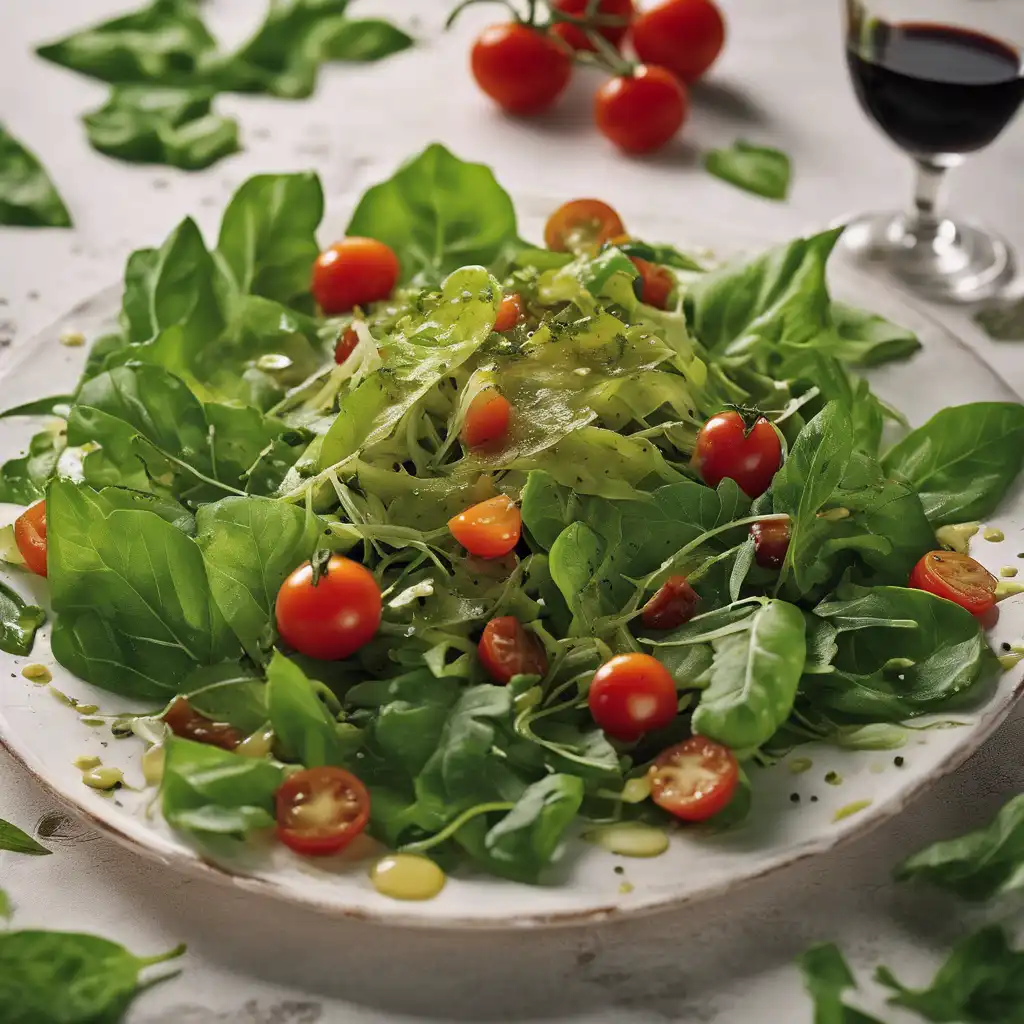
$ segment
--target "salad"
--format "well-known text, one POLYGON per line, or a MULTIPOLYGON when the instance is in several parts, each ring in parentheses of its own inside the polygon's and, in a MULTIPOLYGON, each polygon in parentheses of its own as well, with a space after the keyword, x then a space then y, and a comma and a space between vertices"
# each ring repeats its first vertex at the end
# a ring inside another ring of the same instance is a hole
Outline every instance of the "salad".
POLYGON ((139 734, 151 745, 143 761, 168 824, 202 844, 231 844, 271 833, 302 857, 338 852, 364 830, 392 850, 536 884, 574 834, 629 821, 706 830, 739 826, 751 803, 750 774, 807 740, 884 746, 905 721, 983 700, 1000 668, 982 629, 1002 586, 966 552, 966 539, 1015 481, 1024 453, 1024 407, 988 402, 947 409, 913 432, 849 370, 911 355, 920 346, 911 332, 829 298, 824 269, 839 230, 795 240, 748 262, 716 268, 670 246, 634 237, 606 203, 579 199, 552 212, 541 248, 520 239, 513 204, 489 171, 434 145, 361 197, 344 240, 321 253, 315 234, 324 206, 313 174, 256 176, 229 203, 213 250, 188 219, 161 246, 129 257, 119 330, 94 342, 77 392, 21 409, 66 413, 66 431, 41 431, 25 456, 0 468, 0 499, 31 505, 14 526, 18 562, 48 579, 55 659, 94 686, 150 704, 151 714, 114 719, 114 735, 139 734), (883 450, 888 428, 905 436, 883 450))

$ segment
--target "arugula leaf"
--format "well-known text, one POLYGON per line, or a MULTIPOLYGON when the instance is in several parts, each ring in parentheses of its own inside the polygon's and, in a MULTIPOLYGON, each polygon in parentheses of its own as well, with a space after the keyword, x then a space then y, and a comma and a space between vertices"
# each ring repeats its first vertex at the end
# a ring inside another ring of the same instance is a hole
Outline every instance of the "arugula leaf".
POLYGON ((17 655, 26 655, 31 652, 36 632, 46 620, 46 614, 42 608, 28 604, 11 588, 0 582, 0 650, 17 655))
POLYGON ((53 852, 43 846, 32 837, 10 822, 0 819, 0 850, 33 855, 47 855, 53 852))
POLYGON ((907 358, 912 355, 922 347, 915 333, 891 322, 879 315, 838 302, 833 302, 831 311, 835 329, 835 337, 828 342, 828 351, 844 363, 867 367, 877 366, 888 361, 907 358))
POLYGON ((46 484, 55 471, 60 455, 65 446, 65 438, 56 436, 51 430, 44 430, 34 435, 30 440, 27 455, 9 460, 0 467, 0 501, 23 505, 29 505, 42 498, 46 484))
POLYGON ((919 492, 928 520, 937 525, 982 518, 994 510, 1024 466, 1024 406, 1016 403, 985 402, 952 407, 941 411, 894 446, 883 459, 886 471, 908 481, 919 492))
POLYGON ((74 400, 74 395, 57 395, 31 401, 8 409, 0 413, 0 418, 6 418, 20 416, 65 416, 74 400))
POLYGON ((754 145, 743 140, 736 140, 730 149, 712 149, 705 155, 704 166, 711 174, 743 189, 770 199, 782 200, 787 197, 791 175, 791 162, 787 154, 778 149, 754 145))
POLYGON ((71 218, 64 204, 37 158, 23 146, 0 123, 0 224, 31 227, 72 227, 71 218))
POLYGON ((337 723, 317 696, 308 679, 299 667, 279 652, 275 652, 267 668, 267 702, 270 719, 277 739, 289 759, 298 761, 307 767, 343 764, 346 751, 338 738, 337 723))
POLYGON ((400 257, 403 281, 436 283, 447 274, 469 264, 490 265, 517 245, 516 216, 512 201, 486 165, 463 162, 437 142, 402 167, 392 178, 369 189, 361 198, 345 234, 372 237, 387 243, 400 257))
POLYGON ((87 934, 24 930, 0 933, 0 1018, 7 1024, 99 1024, 121 1020, 133 999, 142 989, 173 975, 140 983, 140 974, 145 968, 177 958, 185 952, 184 944, 158 956, 139 958, 114 942, 87 934))
POLYGON ((815 1003, 814 1024, 882 1024, 877 1019, 845 1005, 842 1001, 842 995, 846 990, 856 987, 856 981, 842 953, 835 944, 829 943, 811 947, 798 957, 798 963, 804 977, 805 987, 815 1003))
POLYGON ((389 22, 381 19, 350 19, 342 22, 324 43, 324 55, 326 59, 353 62, 374 62, 414 46, 413 38, 389 22))

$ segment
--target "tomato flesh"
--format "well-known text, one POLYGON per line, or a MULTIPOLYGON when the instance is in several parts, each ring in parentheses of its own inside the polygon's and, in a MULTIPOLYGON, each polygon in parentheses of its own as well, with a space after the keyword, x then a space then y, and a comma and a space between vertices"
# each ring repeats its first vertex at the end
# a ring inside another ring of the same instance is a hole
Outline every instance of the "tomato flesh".
POLYGON ((365 828, 369 819, 370 797, 364 785, 356 776, 341 768, 326 766, 302 770, 289 776, 275 794, 277 833, 280 841, 297 853, 310 856, 321 856, 336 853, 350 844, 365 828))
POLYGON ((712 0, 667 0, 639 15, 632 25, 632 41, 638 57, 646 63, 665 68, 686 82, 693 82, 706 72, 717 58, 723 47, 725 38, 725 23, 720 10, 712 0))
POLYGON ((920 589, 958 604, 975 616, 983 616, 993 608, 996 602, 997 579, 977 561, 969 556, 954 551, 934 550, 922 557, 912 571, 909 581, 910 588, 920 589))
POLYGON ((353 328, 349 327, 343 332, 339 338, 335 348, 334 355, 335 362, 339 365, 344 364, 352 354, 358 344, 359 339, 357 334, 353 328))
POLYGON ((499 333, 512 329, 519 321, 522 315, 522 299, 518 293, 509 293, 503 297, 495 322, 493 330, 499 333))
POLYGON ((545 676, 548 670, 548 659, 543 647, 536 636, 525 629, 514 616, 503 616, 488 621, 478 645, 478 652, 481 663, 488 674, 495 682, 504 685, 517 675, 534 675, 545 676))
MULTIPOLYGON (((620 47, 629 29, 629 25, 635 13, 632 0, 601 0, 595 13, 599 16, 621 19, 621 24, 595 24, 593 29, 615 47, 620 47)), ((583 27, 566 22, 556 22, 550 30, 575 51, 593 51, 595 47, 583 27)), ((581 19, 587 16, 589 0, 555 0, 550 6, 555 10, 581 19)))
POLYGON ((480 89, 505 111, 521 115, 538 113, 553 104, 569 83, 572 67, 570 52, 561 41, 526 25, 513 22, 490 26, 478 36, 471 51, 471 70, 480 89))
POLYGON ((667 309, 671 294, 676 284, 674 276, 664 267, 638 257, 631 257, 632 262, 640 273, 642 288, 640 297, 642 302, 659 309, 667 309))
POLYGON ((40 500, 25 511, 14 523, 14 534, 17 547, 28 569, 38 575, 45 577, 47 573, 47 529, 45 500, 40 500))
POLYGON ((657 630, 667 630, 676 628, 691 620, 696 613, 699 602, 699 596, 683 575, 670 576, 642 608, 641 619, 645 628, 657 630))
POLYGON ((545 243, 550 250, 566 252, 596 252, 601 245, 624 234, 625 230, 618 213, 609 205, 599 200, 591 199, 577 199, 563 204, 550 215, 544 230, 545 243))
POLYGON ((689 98, 685 88, 675 76, 658 66, 641 64, 630 74, 609 79, 595 94, 595 121, 601 133, 626 153, 643 154, 659 149, 676 134, 686 119, 689 109, 689 98))
POLYGON ((472 506, 450 520, 448 524, 451 534, 471 554, 484 558, 499 558, 511 552, 520 539, 522 522, 519 510, 513 501, 505 495, 499 495, 472 506))
POLYGON ((177 697, 163 714, 162 718, 172 733, 179 737, 229 750, 233 750, 238 747, 245 737, 239 730, 227 723, 216 722, 196 711, 185 697, 177 697))
POLYGON ((780 569, 784 563, 790 542, 790 519, 767 520, 751 524, 750 534, 753 539, 756 564, 767 569, 780 569))
POLYGON ((399 261, 393 250, 384 243, 375 239, 359 237, 347 237, 319 254, 314 264, 311 287, 314 298, 325 314, 332 315, 349 312, 358 305, 363 306, 389 297, 400 276, 399 261))
POLYGON ((637 740, 643 733, 666 726, 675 718, 678 708, 678 699, 674 682, 667 669, 652 656, 640 653, 617 655, 601 666, 593 677, 588 694, 588 704, 593 718, 597 725, 612 737, 627 742, 637 740))
POLYGON ((734 754, 726 747, 702 736, 695 736, 663 751, 655 760, 648 772, 652 798, 656 804, 681 820, 695 822, 705 820, 724 810, 734 795, 739 779, 739 767, 734 754))
POLYGON ((367 643, 376 635, 382 612, 381 592, 373 575, 359 563, 333 554, 314 584, 312 565, 308 562, 295 569, 283 583, 278 593, 275 608, 278 630, 284 642, 301 653, 320 660, 336 660, 348 657, 367 643))
POLYGON ((738 411, 728 410, 711 417, 698 432, 692 460, 705 483, 714 488, 726 477, 732 478, 752 500, 767 491, 782 462, 782 446, 776 430, 766 418, 760 416, 748 433, 743 417, 738 411))
POLYGON ((509 427, 512 409, 510 403, 501 395, 492 389, 486 389, 478 394, 472 401, 467 412, 462 432, 462 439, 466 446, 472 449, 484 448, 505 437, 509 427))

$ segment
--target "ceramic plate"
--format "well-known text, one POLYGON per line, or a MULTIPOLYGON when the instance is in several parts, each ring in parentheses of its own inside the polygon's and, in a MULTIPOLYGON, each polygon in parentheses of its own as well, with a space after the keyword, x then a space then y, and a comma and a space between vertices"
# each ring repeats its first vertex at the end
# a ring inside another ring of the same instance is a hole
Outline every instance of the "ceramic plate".
MULTIPOLYGON (((141 709, 79 681, 53 662, 44 628, 29 659, 0 654, 0 740, 56 796, 116 838, 174 868, 211 877, 327 912, 406 926, 457 928, 531 927, 599 921, 664 908, 707 897, 829 849, 899 812, 911 798, 966 759, 999 724, 1024 686, 1024 663, 1002 676, 997 691, 981 709, 954 716, 958 726, 910 733, 907 745, 896 753, 844 751, 820 745, 806 745, 774 768, 753 771, 754 811, 744 828, 714 838, 678 831, 664 855, 646 860, 620 858, 582 842, 573 845, 551 884, 533 888, 484 877, 452 878, 438 898, 424 903, 398 903, 377 894, 367 879, 367 861, 344 856, 321 863, 302 862, 281 848, 248 851, 245 862, 213 862, 168 829, 158 812, 150 808, 154 791, 142 789, 140 740, 114 738, 108 727, 92 727, 53 693, 52 688, 106 713, 141 709), (84 786, 72 759, 83 754, 100 754, 105 764, 121 767, 130 786, 109 798, 84 786), (43 663, 53 671, 53 687, 34 684, 20 674, 27 663, 43 663), (811 759, 811 769, 795 774, 792 758, 811 759)), ((878 312, 917 331, 925 347, 911 362, 887 366, 873 375, 873 386, 917 425, 943 406, 978 400, 1020 401, 971 351, 933 319, 866 279, 840 272, 832 281, 834 295, 878 312)), ((10 354, 0 373, 5 406, 74 388, 86 350, 60 345, 60 335, 70 329, 84 332, 90 340, 112 326, 119 306, 120 287, 107 290, 10 354)), ((1024 494, 1019 486, 992 520, 1008 538, 1000 544, 975 538, 971 552, 995 573, 1024 550, 1024 494)), ((1003 602, 992 640, 1017 642, 1024 632, 1024 597, 1003 602)), ((39 421, 0 419, 0 455, 20 454, 39 421)), ((27 598, 43 603, 46 587, 21 573, 3 577, 27 598)), ((696 230, 669 232, 663 223, 651 235, 678 234, 680 244, 699 236, 696 230)), ((718 234, 709 238, 722 252, 737 249, 718 234)), ((552 202, 538 206, 527 201, 525 213, 542 214, 552 202)))

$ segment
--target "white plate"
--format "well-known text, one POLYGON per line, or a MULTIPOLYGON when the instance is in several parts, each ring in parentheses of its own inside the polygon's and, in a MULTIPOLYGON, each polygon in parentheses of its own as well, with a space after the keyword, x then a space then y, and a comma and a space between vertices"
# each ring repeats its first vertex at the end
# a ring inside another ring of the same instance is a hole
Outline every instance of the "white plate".
MULTIPOLYGON (((54 687, 82 702, 98 704, 105 713, 140 709, 75 678, 54 663, 44 628, 29 659, 0 654, 0 741, 56 796, 115 838, 171 867, 310 906, 316 910, 397 925, 448 928, 530 927, 593 922, 674 906, 710 896, 831 848, 893 815, 935 779, 962 763, 1000 723, 1024 687, 1024 663, 1002 677, 997 692, 983 708, 953 717, 964 726, 911 733, 907 746, 896 752, 850 752, 819 745, 804 746, 776 768, 753 771, 754 809, 748 824, 736 832, 711 838, 679 832, 664 855, 650 860, 626 860, 582 843, 573 845, 557 879, 545 887, 530 887, 479 876, 450 879, 440 897, 424 903, 398 903, 376 894, 367 877, 367 863, 339 857, 326 863, 302 861, 279 848, 252 852, 245 863, 213 863, 168 829, 158 812, 146 813, 154 792, 123 790, 108 798, 84 786, 71 761, 80 754, 98 754, 106 764, 123 768, 128 784, 141 786, 139 740, 115 740, 107 728, 88 727, 44 686, 34 685, 20 674, 24 664, 40 662, 52 668, 54 687), (794 756, 813 759, 812 770, 795 776, 787 763, 794 756), (836 812, 860 800, 871 803, 858 813, 835 821, 836 812), (843 779, 838 786, 824 782, 831 771, 843 779), (893 764, 896 753, 906 760, 901 768, 893 764)), ((929 317, 866 279, 842 272, 832 286, 838 297, 877 311, 917 331, 926 347, 909 363, 888 366, 872 375, 877 392, 906 412, 915 426, 946 405, 978 400, 1020 401, 970 350, 929 317)), ((121 290, 114 287, 76 309, 49 330, 10 353, 0 375, 5 406, 74 388, 86 351, 59 345, 64 330, 81 330, 91 339, 113 324, 121 290)), ((1019 486, 992 520, 1008 538, 999 545, 976 539, 972 552, 995 573, 1024 549, 1024 494, 1019 486)), ((1017 642, 1024 632, 1024 597, 1004 602, 992 642, 1017 642)), ((19 453, 39 421, 0 420, 0 454, 19 453)), ((25 597, 45 602, 46 585, 21 573, 3 575, 25 597)))

